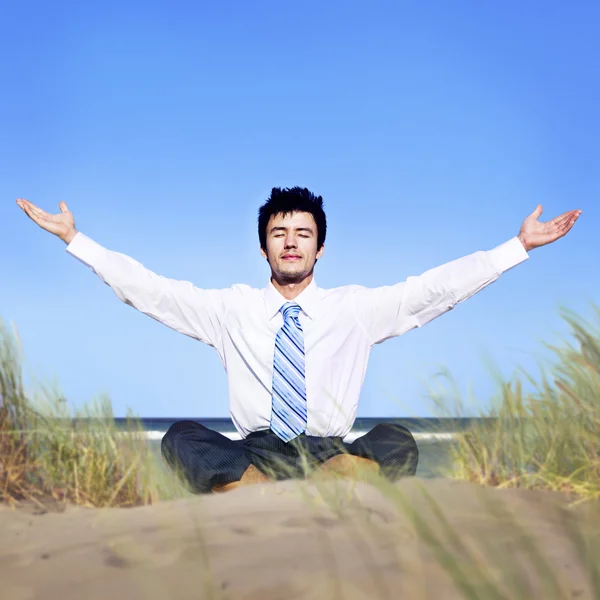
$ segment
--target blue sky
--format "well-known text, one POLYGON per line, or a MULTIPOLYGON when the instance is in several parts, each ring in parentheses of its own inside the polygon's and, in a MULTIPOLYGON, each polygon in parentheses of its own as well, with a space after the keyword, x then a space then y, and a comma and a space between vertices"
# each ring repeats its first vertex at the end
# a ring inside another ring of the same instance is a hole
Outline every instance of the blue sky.
POLYGON ((74 213, 77 228, 108 248, 128 254, 159 274, 212 288, 246 283, 262 289, 269 278, 268 266, 260 255, 256 227, 257 211, 273 186, 305 186, 324 197, 328 228, 325 253, 314 275, 320 287, 389 285, 463 255, 493 247, 516 235, 524 218, 541 202, 544 221, 575 207, 584 212, 569 235, 554 244, 532 251, 530 260, 438 320, 373 348, 358 416, 432 416, 426 383, 442 365, 450 371, 463 391, 477 398, 473 411, 486 404, 496 388, 485 359, 487 355, 507 378, 520 366, 535 373, 540 358, 553 356, 541 344, 559 341, 569 330, 558 314, 561 304, 589 318, 600 291, 598 260, 600 98, 598 21, 600 9, 596 3, 362 2, 38 2, 5 2, 0 9, 0 198, 0 318, 18 327, 26 359, 26 382, 58 386, 74 406, 109 393, 118 417, 129 407, 141 416, 227 416, 226 375, 214 350, 169 329, 120 302, 106 285, 67 252, 62 241, 36 227, 14 203, 21 196, 56 213, 63 199, 74 213))

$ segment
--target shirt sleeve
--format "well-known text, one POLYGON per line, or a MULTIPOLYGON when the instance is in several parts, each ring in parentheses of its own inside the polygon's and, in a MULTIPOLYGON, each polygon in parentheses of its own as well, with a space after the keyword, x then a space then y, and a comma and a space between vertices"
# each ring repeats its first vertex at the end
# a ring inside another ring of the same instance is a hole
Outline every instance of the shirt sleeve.
POLYGON ((526 260, 529 256, 519 239, 515 237, 491 250, 477 252, 429 270, 418 276, 411 276, 404 281, 395 285, 372 288, 357 286, 353 295, 354 305, 358 319, 370 339, 371 344, 376 344, 392 337, 398 336, 414 328, 420 327, 452 309, 459 303, 469 298, 499 278, 501 274, 526 260))
POLYGON ((91 269, 105 283, 111 288, 120 300, 152 318, 181 333, 215 347, 221 335, 221 327, 226 311, 226 302, 230 289, 198 289, 191 282, 166 278, 151 271, 135 260, 123 254, 105 248, 81 232, 78 232, 68 245, 66 251, 91 269))

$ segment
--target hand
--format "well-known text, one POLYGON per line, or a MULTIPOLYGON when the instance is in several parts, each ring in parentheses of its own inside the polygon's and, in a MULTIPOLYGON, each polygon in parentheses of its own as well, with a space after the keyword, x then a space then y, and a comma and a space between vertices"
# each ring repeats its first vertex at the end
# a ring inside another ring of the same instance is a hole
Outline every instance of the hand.
POLYGON ((30 202, 24 199, 17 199, 16 201, 19 207, 39 226, 43 229, 56 235, 66 243, 69 244, 77 232, 73 215, 69 210, 65 202, 63 201, 59 203, 61 213, 53 215, 47 213, 30 202))
POLYGON ((532 214, 529 215, 522 224, 518 237, 527 251, 553 242, 567 234, 573 226, 575 222, 581 214, 582 210, 573 210, 566 212, 550 221, 545 223, 537 221, 543 210, 542 206, 538 205, 532 214))

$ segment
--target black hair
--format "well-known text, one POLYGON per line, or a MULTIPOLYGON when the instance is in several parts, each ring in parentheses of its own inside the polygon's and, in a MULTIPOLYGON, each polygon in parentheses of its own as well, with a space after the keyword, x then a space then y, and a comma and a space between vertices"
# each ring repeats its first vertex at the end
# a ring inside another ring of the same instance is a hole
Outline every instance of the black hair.
POLYGON ((274 186, 267 201, 259 208, 258 223, 258 231, 261 248, 266 252, 266 233, 267 225, 271 216, 281 214, 286 215, 293 212, 306 212, 312 214, 317 227, 317 252, 321 249, 325 241, 326 233, 326 217, 323 207, 323 200, 321 196, 316 196, 306 188, 295 187, 282 189, 274 186))

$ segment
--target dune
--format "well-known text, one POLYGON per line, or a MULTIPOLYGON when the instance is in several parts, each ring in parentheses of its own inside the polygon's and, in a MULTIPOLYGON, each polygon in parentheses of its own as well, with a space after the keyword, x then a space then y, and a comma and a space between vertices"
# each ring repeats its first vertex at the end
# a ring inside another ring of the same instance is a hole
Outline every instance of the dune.
POLYGON ((592 544, 600 537, 600 509, 598 503, 588 502, 572 507, 568 495, 556 492, 485 488, 474 484, 443 479, 406 478, 389 487, 398 497, 394 502, 378 486, 348 481, 322 483, 287 481, 250 486, 222 494, 193 497, 134 508, 94 509, 54 504, 42 509, 30 503, 15 509, 0 507, 0 596, 7 599, 90 600, 125 598, 129 600, 176 599, 343 599, 496 598, 480 577, 484 576, 508 598, 518 597, 508 587, 520 581, 527 598, 556 598, 595 598, 586 557, 579 553, 570 532, 577 530, 592 544), (526 536, 543 555, 549 571, 538 567, 526 536), (428 497, 435 499, 440 514, 429 504, 428 497), (477 595, 467 596, 469 585, 477 595), (421 517, 429 532, 419 526, 421 517))

